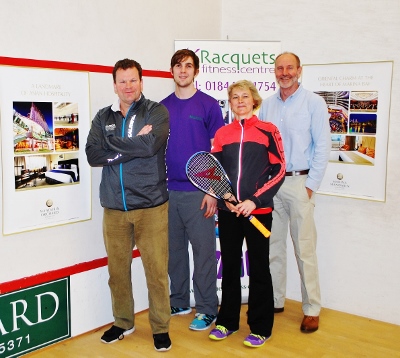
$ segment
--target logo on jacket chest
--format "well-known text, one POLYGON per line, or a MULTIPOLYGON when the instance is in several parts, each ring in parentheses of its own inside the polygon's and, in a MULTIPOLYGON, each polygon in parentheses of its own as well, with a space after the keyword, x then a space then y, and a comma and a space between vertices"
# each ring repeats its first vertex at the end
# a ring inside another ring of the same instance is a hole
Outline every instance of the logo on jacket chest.
POLYGON ((109 124, 111 125, 106 125, 105 128, 106 132, 113 131, 116 129, 116 124, 109 124))

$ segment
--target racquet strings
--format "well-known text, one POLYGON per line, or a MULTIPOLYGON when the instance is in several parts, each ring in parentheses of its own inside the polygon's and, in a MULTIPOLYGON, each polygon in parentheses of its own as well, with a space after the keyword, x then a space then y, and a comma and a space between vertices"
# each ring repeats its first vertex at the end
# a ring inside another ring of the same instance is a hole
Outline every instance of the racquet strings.
POLYGON ((214 156, 207 152, 198 152, 190 158, 187 164, 186 170, 188 177, 192 182, 195 185, 201 190, 215 197, 235 202, 235 199, 231 185, 221 164, 216 160, 214 156))

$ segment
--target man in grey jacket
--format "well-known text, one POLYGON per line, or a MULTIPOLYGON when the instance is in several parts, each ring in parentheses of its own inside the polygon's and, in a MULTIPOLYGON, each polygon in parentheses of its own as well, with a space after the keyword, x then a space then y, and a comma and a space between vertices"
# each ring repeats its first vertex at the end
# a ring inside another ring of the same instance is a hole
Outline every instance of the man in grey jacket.
POLYGON ((157 351, 165 351, 171 349, 171 342, 169 336, 170 308, 168 274, 168 195, 166 183, 165 153, 169 130, 169 113, 163 105, 146 99, 143 94, 142 69, 138 62, 128 59, 117 61, 113 70, 114 90, 118 97, 117 101, 112 105, 99 110, 92 122, 92 126, 87 139, 86 152, 89 164, 95 167, 102 167, 102 178, 100 186, 100 202, 104 209, 103 224, 103 235, 108 258, 109 284, 111 292, 113 313, 115 321, 113 326, 102 335, 101 341, 105 343, 113 343, 134 332, 134 302, 131 279, 132 250, 136 244, 140 252, 146 277, 149 299, 149 318, 154 340, 154 346, 157 351))

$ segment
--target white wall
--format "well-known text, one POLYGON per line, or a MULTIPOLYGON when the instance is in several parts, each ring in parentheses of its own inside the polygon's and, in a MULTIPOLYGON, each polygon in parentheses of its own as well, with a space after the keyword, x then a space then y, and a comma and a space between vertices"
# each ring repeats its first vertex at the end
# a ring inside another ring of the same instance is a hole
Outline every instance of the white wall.
MULTIPOLYGON (((162 0, 84 0, 12 0, 0 0, 0 56, 5 57, 25 58, 113 66, 117 60, 127 57, 135 59, 147 70, 169 70, 169 63, 174 50, 174 40, 187 38, 200 39, 215 39, 220 37, 221 1, 203 0, 200 5, 195 0, 176 0, 169 2, 162 0)), ((93 168, 92 173, 92 219, 88 221, 7 236, 0 236, 0 282, 6 282, 47 272, 94 260, 106 256, 102 235, 102 211, 98 198, 101 169, 93 168)), ((101 269, 71 277, 72 323, 72 331, 74 335, 110 322, 112 318, 106 271, 101 269)), ((107 74, 90 73, 90 100, 92 118, 98 109, 110 104, 114 99, 112 76, 107 74)), ((145 77, 144 82, 144 95, 152 100, 160 100, 173 90, 173 80, 145 77)), ((146 308, 142 301, 136 297, 136 309, 146 308)), ((135 259, 134 268, 140 263, 140 259, 135 259)), ((144 287, 139 276, 139 287, 144 287)), ((0 203, 4 199, 0 190, 0 203)), ((14 155, 11 151, 2 155, 14 155)), ((143 276, 141 270, 137 274, 143 276)), ((0 218, 3 209, 1 205, 0 218)), ((0 175, 0 188, 2 183, 0 175)))
MULTIPOLYGON (((318 195, 316 206, 316 217, 319 236, 318 249, 323 306, 354 314, 389 322, 400 325, 400 286, 399 282, 400 266, 399 254, 400 250, 399 230, 400 207, 399 203, 400 147, 400 126, 399 122, 400 104, 398 100, 400 93, 400 73, 397 65, 400 60, 400 49, 398 39, 400 31, 400 2, 396 0, 347 0, 325 1, 305 0, 291 1, 253 0, 245 6, 240 0, 223 0, 222 15, 222 38, 233 40, 281 40, 283 50, 297 53, 304 64, 319 64, 353 62, 394 61, 394 67, 388 149, 386 203, 318 195)), ((299 278, 293 253, 289 251, 288 297, 301 301, 299 278)))

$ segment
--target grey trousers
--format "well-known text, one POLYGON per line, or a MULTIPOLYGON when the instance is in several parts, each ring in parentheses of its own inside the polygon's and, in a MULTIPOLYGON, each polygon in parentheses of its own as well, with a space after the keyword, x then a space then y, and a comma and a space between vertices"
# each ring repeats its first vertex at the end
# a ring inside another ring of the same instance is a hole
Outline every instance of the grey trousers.
POLYGON ((171 291, 171 306, 180 307, 190 307, 190 269, 188 243, 191 243, 193 255, 193 286, 195 302, 195 306, 197 313, 216 315, 218 310, 218 299, 216 291, 217 270, 216 249, 215 221, 213 217, 205 219, 204 215, 205 209, 200 210, 201 204, 205 194, 199 191, 187 192, 169 191, 169 261, 168 270, 171 283, 170 287, 171 291))

